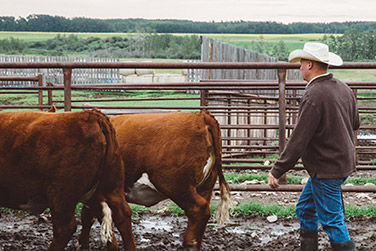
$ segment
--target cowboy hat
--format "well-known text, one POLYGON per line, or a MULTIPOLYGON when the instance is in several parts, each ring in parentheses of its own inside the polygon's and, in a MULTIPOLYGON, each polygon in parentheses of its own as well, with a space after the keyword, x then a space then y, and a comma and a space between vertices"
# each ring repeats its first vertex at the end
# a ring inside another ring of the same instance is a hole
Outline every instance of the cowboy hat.
POLYGON ((329 48, 326 44, 315 42, 308 42, 304 44, 304 48, 302 49, 298 49, 291 52, 289 56, 289 62, 298 62, 302 59, 306 59, 321 62, 329 65, 333 65, 338 66, 343 64, 343 61, 340 56, 337 55, 331 52, 329 52, 329 48))

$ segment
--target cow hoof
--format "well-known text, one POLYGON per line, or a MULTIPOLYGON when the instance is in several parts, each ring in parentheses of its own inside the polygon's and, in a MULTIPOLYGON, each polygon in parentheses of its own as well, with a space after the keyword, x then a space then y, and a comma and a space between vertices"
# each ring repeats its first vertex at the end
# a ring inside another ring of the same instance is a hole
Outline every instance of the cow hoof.
POLYGON ((110 242, 108 242, 107 245, 107 251, 118 251, 119 249, 118 245, 116 245, 110 242))
POLYGON ((80 241, 76 241, 74 245, 77 251, 89 251, 89 247, 82 247, 82 245, 78 242, 80 241))
POLYGON ((40 214, 38 218, 38 224, 45 223, 47 223, 49 221, 46 215, 40 214))
POLYGON ((185 244, 184 246, 184 250, 187 251, 199 251, 200 249, 197 243, 194 243, 190 244, 185 244))

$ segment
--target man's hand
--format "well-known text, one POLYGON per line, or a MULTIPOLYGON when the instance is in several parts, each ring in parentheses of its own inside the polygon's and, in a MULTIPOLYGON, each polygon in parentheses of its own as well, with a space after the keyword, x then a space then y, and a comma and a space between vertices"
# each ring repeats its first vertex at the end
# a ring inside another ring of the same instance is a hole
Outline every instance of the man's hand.
POLYGON ((276 189, 279 187, 278 179, 276 179, 269 171, 268 180, 268 184, 271 188, 276 189))

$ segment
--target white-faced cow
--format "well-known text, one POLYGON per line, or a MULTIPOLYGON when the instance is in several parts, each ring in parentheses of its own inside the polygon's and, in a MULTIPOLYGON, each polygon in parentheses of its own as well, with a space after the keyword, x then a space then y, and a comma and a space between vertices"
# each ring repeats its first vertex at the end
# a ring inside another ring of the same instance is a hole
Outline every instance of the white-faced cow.
MULTIPOLYGON (((123 190, 124 180, 124 172, 122 162, 118 152, 118 145, 115 132, 107 116, 96 110, 88 111, 60 113, 30 112, 0 112, 0 206, 16 209, 27 210, 37 215, 49 206, 51 211, 53 227, 53 239, 48 250, 63 250, 67 244, 76 228, 74 212, 77 203, 81 201, 88 204, 101 205, 102 214, 106 217, 102 220, 104 229, 111 230, 112 216, 122 236, 125 250, 135 250, 134 240, 131 229, 131 210, 126 202, 123 190)), ((106 238, 111 238, 111 231, 104 233, 106 238)))
MULTIPOLYGON (((214 186, 219 176, 221 200, 217 213, 217 218, 221 224, 228 215, 228 203, 230 199, 229 188, 223 176, 221 154, 221 139, 219 125, 215 118, 207 111, 188 112, 121 115, 110 118, 116 132, 125 168, 125 188, 127 201, 148 206, 152 205, 164 199, 169 198, 182 208, 188 218, 188 225, 184 235, 184 247, 189 250, 200 250, 203 236, 210 214, 209 204, 211 199, 214 186), (143 175, 143 180, 147 174, 150 182, 137 182, 143 175)), ((91 224, 91 218, 97 214, 92 211, 85 210, 82 215, 83 229, 81 239, 88 240, 89 231, 91 224)), ((87 242, 82 244, 87 247, 87 242)))

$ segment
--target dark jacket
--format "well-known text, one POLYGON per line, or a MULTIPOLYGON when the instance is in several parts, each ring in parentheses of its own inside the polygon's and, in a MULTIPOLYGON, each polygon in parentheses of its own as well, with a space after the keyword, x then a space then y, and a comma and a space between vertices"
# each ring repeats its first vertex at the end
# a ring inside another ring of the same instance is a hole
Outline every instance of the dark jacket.
POLYGON ((359 129, 359 116, 356 103, 356 100, 352 91, 346 84, 334 78, 332 74, 319 77, 311 82, 307 88, 300 105, 298 121, 281 156, 272 168, 271 172, 275 178, 278 178, 290 169, 294 167, 300 157, 301 157, 305 168, 311 177, 324 178, 342 178, 347 176, 354 172, 356 167, 355 160, 354 136, 353 131, 359 129))

